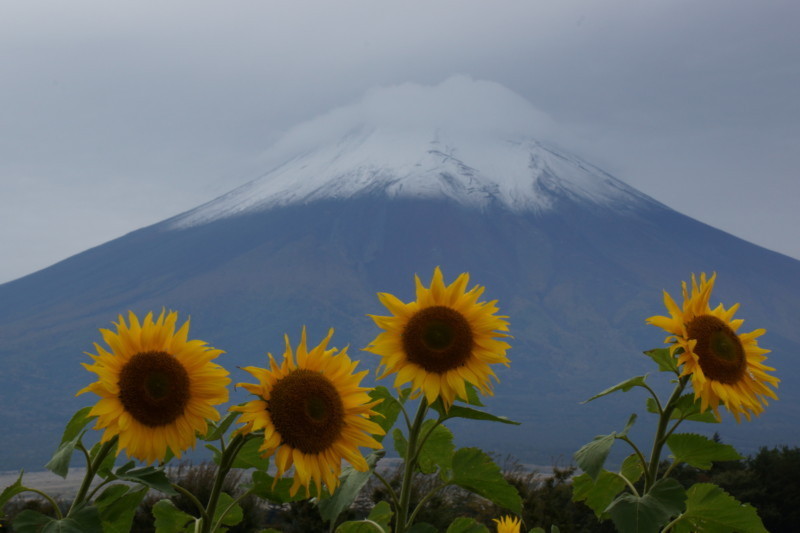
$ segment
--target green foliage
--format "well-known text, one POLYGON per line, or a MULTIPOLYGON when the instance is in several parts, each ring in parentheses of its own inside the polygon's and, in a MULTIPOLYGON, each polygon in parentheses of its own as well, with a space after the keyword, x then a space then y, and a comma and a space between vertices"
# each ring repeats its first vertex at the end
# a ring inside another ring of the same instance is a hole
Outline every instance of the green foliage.
MULTIPOLYGON (((372 421, 376 422, 387 434, 394 425, 402 409, 402 403, 394 397, 387 387, 379 386, 370 391, 369 395, 372 400, 381 400, 381 402, 371 409, 381 416, 372 417, 372 421)), ((373 437, 380 442, 384 440, 384 435, 374 435, 373 437)))
POLYGON ((44 467, 63 478, 66 478, 73 453, 81 440, 85 426, 89 424, 95 417, 88 417, 91 407, 87 406, 77 411, 69 421, 64 431, 60 445, 50 460, 44 467))
POLYGON ((630 493, 624 493, 616 498, 606 510, 620 533, 644 533, 659 532, 660 528, 669 522, 671 517, 681 513, 685 507, 686 493, 678 481, 667 477, 655 483, 647 493, 642 496, 630 493))
POLYGON ((335 529, 336 533, 391 533, 390 523, 393 515, 390 505, 386 502, 379 502, 364 520, 356 521, 349 521, 342 524, 335 529))
POLYGON ((610 394, 617 391, 621 391, 626 392, 630 390, 634 387, 641 387, 646 388, 646 382, 647 374, 644 375, 633 377, 609 388, 591 397, 583 402, 581 403, 587 403, 599 398, 610 394))
POLYGON ((344 467, 340 480, 340 485, 331 497, 320 500, 318 504, 321 517, 328 522, 335 523, 342 512, 351 505, 362 489, 367 483, 371 477, 378 462, 385 454, 382 449, 367 456, 366 460, 369 467, 368 471, 362 473, 351 466, 344 467))
POLYGON ((184 531, 186 526, 191 522, 196 520, 194 517, 180 510, 170 500, 164 499, 157 502, 152 509, 152 513, 155 518, 155 533, 170 533, 184 531))
POLYGON ((489 529, 484 525, 471 518, 465 517, 459 517, 451 523, 446 532, 447 533, 489 533, 489 529))
POLYGON ((673 529, 674 533, 690 533, 694 531, 712 531, 716 533, 732 532, 747 533, 763 533, 767 532, 755 509, 749 505, 743 505, 715 484, 701 483, 693 486, 687 491, 686 510, 676 523, 673 529))
POLYGON ((151 466, 134 468, 135 462, 131 461, 120 467, 113 473, 113 477, 120 480, 139 483, 168 495, 172 495, 176 494, 169 479, 163 469, 151 466))
POLYGON ((735 461, 742 458, 732 446, 715 442, 701 435, 685 433, 687 434, 673 434, 667 440, 667 444, 673 455, 675 461, 684 462, 694 467, 706 470, 710 469, 713 461, 735 461))
POLYGON ((593 440, 582 447, 574 454, 574 458, 579 467, 592 478, 596 479, 602 470, 611 448, 616 439, 616 433, 611 433, 613 434, 596 436, 593 440))
POLYGON ((670 349, 666 348, 660 348, 642 352, 652 359, 659 367, 659 371, 666 372, 672 372, 678 375, 677 357, 670 354, 670 349))
MULTIPOLYGON (((427 436, 417 456, 417 468, 424 474, 434 473, 438 470, 444 473, 450 469, 453 455, 455 451, 452 432, 436 420, 430 419, 423 423, 420 433, 423 438, 427 436)), ((393 433, 395 448, 403 459, 408 460, 407 453, 408 443, 402 432, 396 428, 393 433)))
POLYGON ((29 510, 21 511, 13 523, 14 530, 19 533, 103 533, 103 528, 97 508, 89 506, 78 510, 69 516, 62 519, 56 519, 35 511, 29 510))
MULTIPOLYGON (((688 393, 683 395, 673 404, 674 408, 670 415, 670 419, 675 420, 684 420, 708 423, 720 423, 712 411, 708 410, 701 412, 701 403, 700 399, 695 400, 693 393, 688 393)), ((646 407, 648 412, 659 414, 658 406, 653 398, 647 398, 646 403, 646 407)))
POLYGON ((456 451, 452 460, 452 477, 450 482, 475 493, 517 514, 522 511, 522 503, 519 493, 504 477, 498 466, 494 462, 489 455, 477 448, 463 448, 456 451))
POLYGON ((97 506, 102 524, 102 530, 106 533, 125 533, 130 532, 137 508, 147 493, 147 487, 131 488, 124 485, 113 485, 106 488, 103 492, 95 501, 95 505, 97 506))

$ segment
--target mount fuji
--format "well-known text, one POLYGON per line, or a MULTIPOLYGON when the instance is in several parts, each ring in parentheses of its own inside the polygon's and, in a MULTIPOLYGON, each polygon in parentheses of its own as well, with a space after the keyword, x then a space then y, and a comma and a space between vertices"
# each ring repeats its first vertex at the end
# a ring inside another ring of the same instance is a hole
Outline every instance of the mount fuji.
MULTIPOLYGON (((640 351, 661 346, 665 333, 643 322, 650 315, 663 314, 662 288, 675 295, 692 272, 719 273, 712 304, 740 302, 746 329, 767 328, 759 344, 772 350, 768 361, 782 380, 776 401, 754 422, 738 425, 727 415, 723 424, 694 430, 718 433, 746 454, 761 445, 798 444, 800 381, 800 261, 766 250, 678 213, 547 140, 553 124, 522 98, 497 84, 458 76, 435 86, 404 85, 370 91, 362 100, 295 127, 263 155, 264 175, 204 205, 68 258, 48 268, 0 286, 0 423, 4 429, 0 469, 41 467, 48 458, 70 413, 94 399, 73 394, 93 379, 79 364, 119 313, 174 309, 192 320, 191 335, 228 352, 218 361, 231 371, 234 383, 248 378, 236 367, 265 364, 265 353, 282 354, 284 332, 295 342, 305 324, 312 342, 334 326, 334 345, 349 345, 354 356, 378 333, 367 314, 385 314, 375 292, 389 292, 406 301, 413 299, 413 274, 428 282, 435 266, 441 266, 447 282, 466 271, 511 320, 511 367, 499 369, 496 395, 486 401, 490 410, 522 422, 522 426, 486 427, 476 421, 454 427, 460 445, 476 445, 536 464, 567 463, 573 451, 597 434, 616 430, 633 410, 641 411, 641 398, 631 391, 582 406, 579 402, 632 375, 654 370, 640 351)), ((361 367, 375 368, 377 357, 363 351, 361 367)))

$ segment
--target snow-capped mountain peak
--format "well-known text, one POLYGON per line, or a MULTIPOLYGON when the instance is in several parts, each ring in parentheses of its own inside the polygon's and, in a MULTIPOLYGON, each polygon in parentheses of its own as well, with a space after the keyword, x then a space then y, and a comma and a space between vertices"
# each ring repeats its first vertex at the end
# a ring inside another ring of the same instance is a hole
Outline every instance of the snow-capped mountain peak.
POLYGON ((251 211, 328 199, 342 199, 372 193, 405 198, 447 198, 469 207, 501 206, 513 211, 542 211, 552 208, 554 194, 601 204, 652 202, 649 198, 597 168, 540 141, 554 127, 551 120, 518 95, 496 83, 455 76, 434 87, 409 84, 369 91, 360 102, 342 107, 293 128, 263 156, 267 173, 219 198, 175 218, 173 224, 181 228, 251 211))

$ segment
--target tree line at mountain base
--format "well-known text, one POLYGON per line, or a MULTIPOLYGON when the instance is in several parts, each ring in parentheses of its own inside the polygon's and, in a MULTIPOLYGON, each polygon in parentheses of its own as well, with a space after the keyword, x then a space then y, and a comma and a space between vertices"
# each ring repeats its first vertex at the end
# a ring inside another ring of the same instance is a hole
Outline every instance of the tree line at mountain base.
MULTIPOLYGON (((673 469, 671 476, 687 487, 698 482, 708 482, 716 484, 740 501, 754 505, 767 529, 773 533, 795 532, 800 520, 800 447, 783 446, 772 448, 762 447, 757 454, 740 460, 715 463, 710 470, 701 470, 683 465, 673 469)), ((504 476, 518 489, 523 501, 523 518, 526 529, 539 526, 549 532, 551 525, 556 525, 562 533, 579 532, 614 532, 611 521, 599 522, 592 511, 581 502, 573 502, 571 480, 576 467, 554 467, 550 475, 527 470, 512 457, 504 463, 504 476)), ((327 532, 330 526, 323 521, 316 506, 308 500, 279 505, 268 503, 251 496, 241 501, 244 518, 238 525, 228 528, 230 533, 257 531, 266 528, 273 528, 285 533, 327 532)), ((482 522, 494 532, 493 519, 510 513, 477 495, 455 487, 448 487, 429 500, 418 515, 417 522, 427 522, 443 532, 456 517, 467 516, 482 522)), ((171 477, 203 502, 209 498, 216 465, 183 463, 171 470, 171 477)), ((373 477, 350 508, 340 516, 339 521, 359 519, 366 516, 374 504, 387 498, 384 486, 373 477)), ((164 496, 150 493, 137 510, 132 529, 135 533, 155 531, 152 506, 164 496)), ((41 499, 14 499, 5 507, 7 532, 15 531, 10 525, 15 515, 25 509, 32 509, 45 513, 52 512, 50 505, 41 499)), ((243 492, 244 472, 228 475, 224 491, 234 496, 243 492)), ((417 502, 420 494, 427 494, 432 477, 419 474, 415 483, 413 497, 417 502)), ((186 497, 179 495, 171 498, 176 507, 188 512, 194 511, 193 505, 186 497)), ((401 474, 400 470, 391 470, 383 476, 390 484, 399 486, 401 474)))

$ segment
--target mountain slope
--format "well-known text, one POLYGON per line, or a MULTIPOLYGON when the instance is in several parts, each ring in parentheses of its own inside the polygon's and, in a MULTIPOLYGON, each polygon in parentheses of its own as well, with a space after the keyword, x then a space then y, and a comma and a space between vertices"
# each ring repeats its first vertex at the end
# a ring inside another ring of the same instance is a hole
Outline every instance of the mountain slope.
MULTIPOLYGON (((448 281, 466 270, 510 318, 512 334, 511 366, 497 371, 502 382, 490 404, 493 411, 523 421, 521 427, 486 427, 476 422, 459 426, 459 440, 542 464, 566 460, 583 442, 624 422, 632 406, 630 397, 608 398, 583 406, 578 402, 634 373, 652 371, 640 351, 660 345, 665 333, 644 323, 645 317, 663 313, 661 289, 676 294, 691 272, 719 272, 713 302, 740 303, 745 330, 766 327, 762 345, 773 350, 769 360, 783 381, 776 402, 755 422, 738 426, 729 420, 715 430, 746 453, 761 444, 796 443, 794 428, 800 421, 799 398, 800 365, 794 357, 800 347, 796 318, 800 313, 800 262, 763 249, 684 216, 656 202, 576 158, 530 140, 511 145, 504 133, 483 146, 511 146, 541 163, 527 167, 529 186, 503 196, 518 178, 493 174, 485 158, 454 144, 450 159, 430 153, 430 128, 422 127, 414 138, 421 139, 407 155, 411 168, 428 157, 432 168, 401 174, 402 160, 388 162, 379 177, 347 170, 365 145, 371 158, 382 136, 355 145, 330 143, 331 127, 316 151, 306 147, 254 183, 183 215, 134 232, 21 279, 0 286, 0 394, 5 408, 0 416, 7 451, 0 460, 0 468, 39 467, 45 462, 69 413, 94 399, 73 394, 93 379, 79 364, 100 338, 97 332, 130 308, 139 313, 168 307, 192 318, 192 335, 228 351, 219 361, 232 371, 234 382, 247 379, 237 367, 264 364, 266 352, 281 353, 284 332, 296 341, 304 324, 313 340, 335 326, 334 344, 350 344, 354 355, 378 333, 367 314, 385 314, 374 293, 388 291, 407 301, 413 298, 413 273, 428 281, 434 267, 440 264, 448 281), (333 151, 344 164, 308 185, 333 151), (401 194, 396 191, 419 191, 421 186, 433 194, 401 194), (307 181, 282 181, 293 172, 307 181), (470 203, 471 191, 487 201, 470 203)), ((377 357, 362 353, 362 365, 374 368, 377 357)), ((285 156, 290 142, 283 141, 271 157, 285 156)), ((440 139, 450 134, 440 127, 440 139)))

